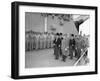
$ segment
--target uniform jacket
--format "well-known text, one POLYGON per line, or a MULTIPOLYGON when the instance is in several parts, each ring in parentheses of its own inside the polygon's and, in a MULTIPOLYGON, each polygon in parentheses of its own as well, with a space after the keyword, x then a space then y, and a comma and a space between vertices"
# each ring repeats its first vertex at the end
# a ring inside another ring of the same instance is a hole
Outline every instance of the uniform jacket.
POLYGON ((70 39, 69 42, 69 48, 71 49, 75 48, 75 39, 70 39))
POLYGON ((61 45, 61 39, 59 37, 58 39, 56 39, 52 42, 58 47, 62 46, 61 45))

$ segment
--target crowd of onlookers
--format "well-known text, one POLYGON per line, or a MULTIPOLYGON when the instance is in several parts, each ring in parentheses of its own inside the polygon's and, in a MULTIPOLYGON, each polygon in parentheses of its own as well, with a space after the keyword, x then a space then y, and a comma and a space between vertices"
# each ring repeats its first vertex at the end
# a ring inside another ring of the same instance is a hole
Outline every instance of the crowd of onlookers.
MULTIPOLYGON (((89 46, 89 35, 85 35, 85 33, 82 37, 82 35, 69 34, 55 33, 42 32, 44 33, 38 32, 29 31, 25 33, 25 50, 28 51, 38 50, 43 49, 50 48, 54 48, 54 53, 55 59, 59 59, 61 56, 62 60, 63 61, 65 62, 67 57, 68 57, 69 55, 70 59, 74 59, 72 58, 75 57, 79 59, 81 55, 82 51, 84 51, 86 47, 87 49, 89 46)), ((85 54, 86 57, 88 53, 88 49, 85 54)))

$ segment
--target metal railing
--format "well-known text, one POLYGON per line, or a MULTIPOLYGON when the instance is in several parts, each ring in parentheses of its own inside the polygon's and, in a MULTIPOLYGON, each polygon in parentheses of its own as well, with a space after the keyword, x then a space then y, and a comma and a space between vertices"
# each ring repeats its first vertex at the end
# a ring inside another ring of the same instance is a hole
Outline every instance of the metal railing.
POLYGON ((81 56, 75 63, 74 66, 78 66, 77 65, 83 57, 85 54, 85 53, 88 49, 86 47, 84 51, 82 51, 81 56))

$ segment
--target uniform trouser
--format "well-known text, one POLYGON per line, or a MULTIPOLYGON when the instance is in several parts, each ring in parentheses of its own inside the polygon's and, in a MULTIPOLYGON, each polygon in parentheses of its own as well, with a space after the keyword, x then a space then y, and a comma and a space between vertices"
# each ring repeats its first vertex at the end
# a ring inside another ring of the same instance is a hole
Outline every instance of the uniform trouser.
POLYGON ((32 51, 34 48, 34 41, 32 41, 32 51))
POLYGON ((29 52, 29 42, 27 42, 27 49, 29 52))
POLYGON ((26 40, 25 45, 25 50, 28 51, 28 42, 26 40))
POLYGON ((73 55, 75 52, 75 50, 74 49, 70 49, 69 53, 70 51, 70 58, 73 59, 73 55))
POLYGON ((61 47, 59 48, 60 52, 60 56, 62 56, 62 51, 61 47))
POLYGON ((35 49, 35 44, 36 46, 34 39, 32 43, 32 48, 35 49))
POLYGON ((42 39, 42 50, 44 47, 44 41, 42 39))
POLYGON ((49 43, 49 48, 51 48, 51 39, 49 43))
POLYGON ((32 42, 29 42, 28 45, 29 52, 30 51, 32 50, 32 42))
POLYGON ((25 42, 25 51, 27 51, 27 42, 25 42))
POLYGON ((49 40, 47 43, 47 48, 49 48, 49 40))
POLYGON ((35 41, 36 45, 35 49, 38 49, 39 45, 38 40, 36 43, 35 41))
POLYGON ((40 41, 40 49, 42 49, 42 41, 40 41))
POLYGON ((46 48, 49 48, 49 41, 46 41, 46 48))
POLYGON ((55 59, 59 59, 59 54, 60 50, 59 47, 55 46, 54 47, 54 51, 55 59))
POLYGON ((48 41, 46 39, 46 49, 48 46, 48 41))
POLYGON ((75 57, 77 57, 77 49, 75 49, 75 57))
POLYGON ((42 49, 44 49, 44 41, 42 41, 42 49))
POLYGON ((55 45, 54 47, 54 55, 56 55, 56 51, 57 47, 55 45))
POLYGON ((77 49, 76 52, 77 50, 76 55, 76 57, 79 59, 81 55, 81 49, 77 49))
POLYGON ((42 40, 42 50, 44 47, 44 42, 42 40))
POLYGON ((43 48, 46 48, 46 41, 43 41, 43 48))
POLYGON ((51 41, 51 49, 53 46, 53 41, 51 41))
POLYGON ((34 50, 36 48, 36 44, 34 40, 34 50))

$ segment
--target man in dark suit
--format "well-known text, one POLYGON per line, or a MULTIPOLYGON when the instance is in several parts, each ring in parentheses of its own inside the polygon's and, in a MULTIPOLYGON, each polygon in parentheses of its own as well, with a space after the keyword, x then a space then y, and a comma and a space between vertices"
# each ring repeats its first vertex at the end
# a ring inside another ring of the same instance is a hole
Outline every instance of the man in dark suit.
POLYGON ((53 42, 54 44, 54 51, 55 59, 59 59, 60 49, 61 39, 59 37, 59 32, 58 34, 57 32, 56 37, 53 42))
POLYGON ((70 59, 73 59, 73 55, 75 52, 75 44, 74 33, 73 35, 72 33, 71 38, 69 41, 69 51, 70 59))
POLYGON ((62 33, 60 33, 59 36, 60 40, 59 38, 60 43, 59 41, 60 45, 59 47, 60 51, 60 55, 62 58, 62 49, 61 49, 63 37, 62 38, 62 33))

